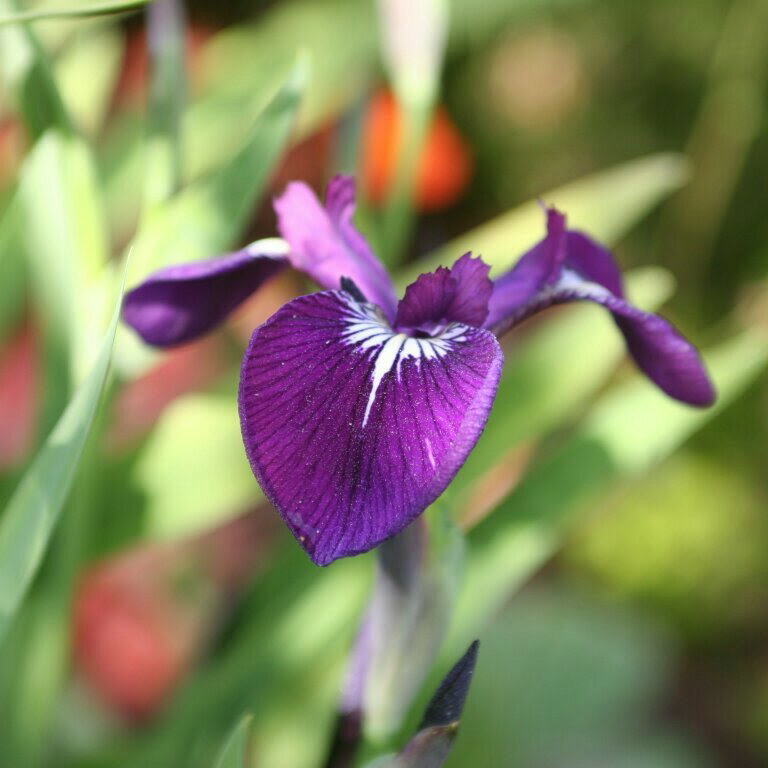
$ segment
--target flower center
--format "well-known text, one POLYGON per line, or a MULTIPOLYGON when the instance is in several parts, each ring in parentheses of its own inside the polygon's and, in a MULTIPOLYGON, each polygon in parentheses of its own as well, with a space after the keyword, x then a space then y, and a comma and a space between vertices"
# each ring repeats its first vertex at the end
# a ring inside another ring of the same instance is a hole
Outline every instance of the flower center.
POLYGON ((422 361, 434 361, 447 355, 456 344, 466 341, 466 326, 450 322, 433 335, 419 328, 408 333, 402 331, 396 332, 385 319, 377 307, 369 303, 363 304, 351 300, 346 302, 348 310, 343 319, 345 329, 342 333, 342 341, 362 354, 366 354, 372 363, 370 378, 371 388, 366 405, 362 425, 366 425, 384 377, 391 373, 400 381, 403 362, 411 360, 419 367, 422 361))

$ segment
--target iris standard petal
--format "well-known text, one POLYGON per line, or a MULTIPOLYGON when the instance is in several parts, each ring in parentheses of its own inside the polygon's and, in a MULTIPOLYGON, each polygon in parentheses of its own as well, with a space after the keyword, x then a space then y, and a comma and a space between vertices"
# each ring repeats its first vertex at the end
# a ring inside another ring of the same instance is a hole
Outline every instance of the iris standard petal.
POLYGON ((125 295, 122 310, 123 321, 133 328, 146 343, 158 347, 167 347, 190 341, 210 331, 266 281, 287 265, 288 244, 279 238, 268 238, 254 243, 239 251, 214 259, 172 266, 159 270, 125 295))
POLYGON ((514 267, 494 281, 485 328, 492 328, 510 317, 515 316, 549 284, 555 282, 560 274, 565 256, 566 238, 565 217, 553 208, 547 208, 546 212, 547 220, 547 233, 545 237, 522 256, 514 267))
POLYGON ((624 297, 621 272, 610 250, 597 242, 582 232, 568 230, 565 235, 565 255, 563 267, 579 274, 584 279, 602 286, 618 297, 624 297))
POLYGON ((456 261, 452 268, 439 267, 435 272, 420 275, 406 290, 404 297, 399 303, 395 323, 395 328, 424 328, 448 322, 458 322, 473 326, 482 327, 488 313, 488 303, 493 290, 493 284, 488 275, 490 267, 479 258, 473 258, 470 253, 466 253, 456 261))
POLYGON ((336 176, 328 184, 325 207, 321 204, 314 192, 303 182, 290 182, 281 196, 273 201, 278 218, 278 230, 291 246, 290 260, 293 266, 307 274, 324 289, 338 289, 340 277, 348 277, 356 284, 368 300, 380 306, 390 322, 395 318, 396 298, 391 279, 364 238, 353 225, 352 220, 355 208, 355 185, 352 177, 336 176))
POLYGON ((246 452, 261 487, 315 563, 323 566, 338 558, 366 551, 400 531, 441 494, 466 458, 483 429, 498 383, 503 357, 496 338, 488 331, 454 323, 434 338, 412 338, 392 330, 374 305, 357 301, 345 292, 333 291, 298 298, 282 308, 253 334, 242 366, 239 399, 241 425, 246 452))

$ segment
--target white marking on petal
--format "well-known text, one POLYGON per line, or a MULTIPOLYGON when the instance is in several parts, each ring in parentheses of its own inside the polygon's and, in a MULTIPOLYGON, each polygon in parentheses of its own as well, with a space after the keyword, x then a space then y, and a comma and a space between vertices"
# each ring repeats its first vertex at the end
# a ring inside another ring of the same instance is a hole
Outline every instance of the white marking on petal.
POLYGON ((372 376, 372 387, 368 399, 363 419, 362 426, 365 427, 378 389, 385 374, 389 372, 398 361, 399 356, 404 343, 407 339, 406 334, 398 333, 387 340, 382 347, 376 358, 373 369, 372 376))
POLYGON ((290 248, 288 243, 284 239, 277 237, 270 237, 261 239, 253 242, 246 246, 244 250, 250 255, 258 257, 263 257, 277 259, 284 259, 290 252, 290 248))
POLYGON ((554 294, 563 290, 573 292, 590 299, 598 300, 615 296, 608 289, 596 283, 586 280, 576 272, 568 269, 564 269, 561 274, 558 280, 550 289, 554 294))
POLYGON ((428 459, 433 469, 436 469, 436 464, 433 453, 431 442, 428 436, 425 440, 425 444, 426 446, 428 459))
POLYGON ((366 425, 379 388, 385 375, 394 369, 399 382, 403 361, 411 359, 418 365, 424 360, 436 360, 445 356, 455 344, 466 341, 466 326, 452 323, 432 338, 415 338, 394 331, 385 320, 380 310, 373 304, 362 304, 344 296, 343 301, 349 311, 345 318, 347 328, 342 335, 342 341, 362 353, 370 355, 373 365, 371 376, 371 389, 366 405, 362 425, 366 425))

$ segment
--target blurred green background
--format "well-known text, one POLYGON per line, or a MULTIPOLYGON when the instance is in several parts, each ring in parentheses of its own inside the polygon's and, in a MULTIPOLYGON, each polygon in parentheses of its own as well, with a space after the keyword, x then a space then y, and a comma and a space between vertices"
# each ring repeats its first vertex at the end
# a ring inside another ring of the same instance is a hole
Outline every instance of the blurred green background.
MULTIPOLYGON (((239 716, 253 713, 250 747, 257 768, 323 766, 343 665, 370 582, 371 555, 316 570, 298 550, 262 498, 242 452, 234 403, 240 357, 250 330, 305 286, 294 274, 271 283, 221 332, 164 356, 146 351, 125 329, 118 329, 110 377, 56 530, 31 492, 20 502, 19 485, 75 390, 91 387, 74 418, 84 437, 101 385, 96 360, 114 303, 122 254, 131 251, 127 286, 162 265, 213 255, 275 232, 269 200, 293 177, 320 187, 336 171, 358 172, 362 231, 387 251, 386 173, 393 174, 393 104, 374 111, 388 82, 374 0, 190 1, 184 35, 148 64, 144 11, 8 24, 19 11, 68 11, 87 4, 0 2, 0 501, 7 510, 0 519, 0 699, 0 766, 208 766, 239 716)), ((665 768, 756 767, 768 763, 768 218, 768 4, 763 0, 453 0, 439 95, 439 127, 425 132, 431 158, 419 179, 409 235, 396 255, 402 282, 425 265, 472 248, 501 270, 541 234, 536 196, 561 205, 572 221, 611 243, 640 305, 658 307, 704 350, 722 397, 717 408, 701 414, 669 403, 633 374, 608 321, 595 308, 571 307, 529 323, 506 342, 507 365, 488 430, 445 498, 444 509, 468 535, 456 611, 430 679, 435 684, 470 638, 481 637, 480 661, 450 766, 665 768)), ((366 745, 364 757, 403 743, 429 690, 428 683, 400 731, 366 745)), ((55 455, 47 469, 67 472, 67 456, 55 455)))

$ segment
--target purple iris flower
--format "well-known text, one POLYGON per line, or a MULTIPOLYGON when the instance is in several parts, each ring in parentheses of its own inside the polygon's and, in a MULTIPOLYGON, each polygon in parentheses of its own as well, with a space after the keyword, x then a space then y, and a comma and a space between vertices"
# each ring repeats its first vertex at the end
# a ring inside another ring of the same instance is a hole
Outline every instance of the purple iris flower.
POLYGON ((482 433, 497 388, 504 356, 496 338, 535 312, 554 304, 578 300, 594 301, 610 311, 638 367, 665 393, 689 405, 707 406, 715 399, 713 389, 696 350, 666 320, 633 307, 624 299, 619 271, 609 251, 582 233, 567 230, 563 214, 547 208, 547 234, 510 270, 492 282, 488 265, 466 253, 450 267, 419 276, 398 303, 391 279, 353 223, 354 182, 338 176, 329 183, 325 207, 304 183, 291 183, 275 203, 281 235, 214 260, 160 270, 126 295, 123 317, 150 345, 165 346, 187 341, 209 330, 284 265, 302 270, 326 290, 291 300, 253 333, 242 366, 238 403, 245 449, 255 475, 293 533, 316 564, 325 565, 342 556, 365 552, 402 530, 445 490, 482 433))

